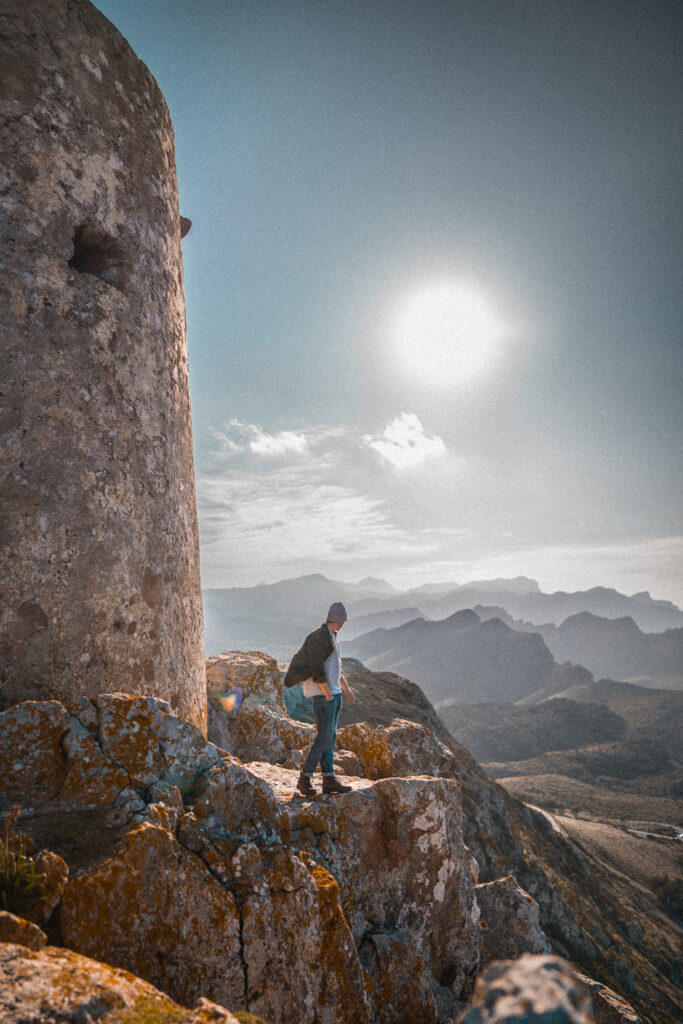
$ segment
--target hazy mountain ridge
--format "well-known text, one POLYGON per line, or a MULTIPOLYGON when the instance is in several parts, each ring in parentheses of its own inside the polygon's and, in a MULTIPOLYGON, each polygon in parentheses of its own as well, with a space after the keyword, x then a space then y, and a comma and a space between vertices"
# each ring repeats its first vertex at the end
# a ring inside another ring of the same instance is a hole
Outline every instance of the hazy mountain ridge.
MULTIPOLYGON (((608 638, 611 625, 605 621, 604 651, 599 634, 589 646, 576 647, 563 623, 572 616, 588 614, 602 620, 630 618, 641 632, 639 653, 630 645, 624 668, 633 669, 650 684, 662 685, 665 674, 675 685, 683 670, 675 668, 681 641, 667 631, 683 628, 683 612, 670 602, 653 600, 646 592, 629 597, 609 588, 595 588, 586 592, 543 594, 536 581, 521 576, 511 580, 486 580, 462 584, 428 584, 402 592, 382 580, 368 577, 356 584, 330 580, 319 573, 253 587, 204 590, 203 594, 206 655, 232 649, 266 649, 279 659, 288 660, 309 631, 319 624, 332 600, 343 600, 350 615, 343 637, 348 642, 377 627, 392 628, 416 618, 439 620, 464 610, 480 607, 482 618, 491 618, 497 608, 497 616, 518 632, 539 633, 556 660, 585 664, 576 651, 589 650, 595 666, 616 662, 608 638), (665 634, 660 642, 642 630, 665 634)), ((620 675, 596 669, 596 675, 620 675)))
POLYGON ((652 633, 643 632, 631 616, 610 619, 584 611, 571 616, 558 625, 547 623, 539 625, 516 619, 502 608, 477 605, 474 609, 482 619, 497 617, 515 630, 540 633, 557 662, 570 661, 584 666, 597 677, 636 682, 641 685, 675 689, 683 687, 683 627, 652 633))
POLYGON ((513 702, 547 690, 554 691, 585 682, 587 673, 579 667, 557 665, 539 633, 527 633, 514 630, 497 618, 482 621, 472 609, 458 612, 444 620, 432 621, 417 619, 395 629, 377 630, 351 641, 347 646, 349 656, 356 657, 371 669, 399 672, 417 682, 432 700, 513 702))

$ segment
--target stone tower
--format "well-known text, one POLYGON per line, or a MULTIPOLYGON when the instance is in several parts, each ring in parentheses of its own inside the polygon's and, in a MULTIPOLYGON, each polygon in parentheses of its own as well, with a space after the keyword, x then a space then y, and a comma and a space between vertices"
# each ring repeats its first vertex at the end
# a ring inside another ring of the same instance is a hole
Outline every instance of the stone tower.
POLYGON ((164 697, 179 714, 206 729, 206 696, 182 265, 173 132, 165 101, 154 79, 117 30, 86 0, 2 0, 0 15, 0 481, 0 708, 25 699, 70 698, 113 690, 164 697))

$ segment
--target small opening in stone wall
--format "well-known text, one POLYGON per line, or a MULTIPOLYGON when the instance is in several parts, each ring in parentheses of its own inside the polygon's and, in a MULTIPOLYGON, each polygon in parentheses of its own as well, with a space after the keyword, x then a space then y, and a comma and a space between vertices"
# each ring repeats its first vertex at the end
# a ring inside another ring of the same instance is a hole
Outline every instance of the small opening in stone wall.
POLYGON ((76 227, 73 239, 73 256, 68 262, 70 267, 79 273, 93 275, 124 291, 130 275, 129 259, 123 251, 118 241, 113 236, 109 235, 96 226, 86 223, 76 227))

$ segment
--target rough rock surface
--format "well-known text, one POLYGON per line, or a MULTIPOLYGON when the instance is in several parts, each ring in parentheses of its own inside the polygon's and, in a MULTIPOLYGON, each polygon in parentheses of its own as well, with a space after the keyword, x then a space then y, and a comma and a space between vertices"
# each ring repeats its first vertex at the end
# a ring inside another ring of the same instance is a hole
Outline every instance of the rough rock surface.
MULTIPOLYGON (((477 867, 462 840, 460 790, 452 779, 398 778, 375 781, 345 779, 354 789, 341 798, 308 800, 290 799, 297 773, 270 764, 249 764, 250 771, 267 781, 288 814, 290 844, 304 849, 338 880, 342 908, 357 946, 376 931, 407 941, 423 962, 422 974, 428 978, 441 1014, 447 1019, 454 1011, 456 1000, 464 995, 479 963, 479 909, 473 895, 477 867)), ((396 976, 396 986, 409 984, 407 976, 396 976)))
POLYGON ((427 728, 414 722, 397 719, 385 727, 374 728, 366 723, 352 724, 339 730, 338 739, 343 746, 356 754, 367 777, 373 779, 387 778, 395 776, 423 775, 457 777, 458 769, 456 758, 427 728))
POLYGON ((471 1006, 459 1020, 459 1024, 596 1024, 588 991, 568 964, 556 956, 536 956, 526 954, 516 961, 500 961, 489 967, 477 981, 471 1006))
POLYGON ((208 736, 217 745, 245 761, 269 760, 284 764, 297 751, 310 746, 315 736, 314 727, 289 719, 282 695, 281 674, 274 659, 260 652, 230 652, 214 656, 206 662, 207 691, 209 700, 208 736), (237 687, 242 698, 233 709, 226 710, 226 698, 237 687))
POLYGON ((524 846, 535 814, 521 807, 513 821, 514 801, 464 760, 457 765, 463 781, 435 775, 453 769, 451 755, 419 725, 403 722, 376 729, 352 727, 369 773, 390 777, 349 779, 352 793, 305 800, 294 790, 298 772, 267 761, 246 764, 207 741, 197 728, 176 718, 159 699, 104 694, 72 702, 68 709, 54 701, 25 703, 0 715, 0 802, 30 794, 18 827, 38 844, 59 852, 72 870, 64 895, 46 927, 50 939, 138 973, 182 1002, 193 1003, 200 995, 262 1015, 271 1024, 398 1024, 406 1006, 416 1022, 448 1024, 469 994, 481 958, 492 955, 491 931, 512 930, 512 944, 495 951, 517 953, 536 937, 533 905, 509 878, 476 888, 479 867, 462 839, 465 824, 489 879, 498 861, 514 861, 540 895, 556 936, 584 950, 592 940, 559 890, 561 875, 588 871, 548 834, 549 821, 538 818, 533 849, 524 846), (533 858, 545 843, 558 864, 543 869, 533 858), (480 929, 478 894, 490 925, 480 929), (470 810, 463 822, 463 800, 470 810))
POLYGON ((68 880, 69 870, 67 865, 61 857, 50 851, 43 851, 34 858, 37 871, 44 876, 36 890, 39 900, 31 910, 25 914, 26 919, 36 924, 45 925, 49 920, 52 913, 60 902, 68 880))
POLYGON ((192 1005, 204 995, 230 1007, 240 1004, 243 994, 243 976, 240 960, 240 920, 234 901, 197 855, 186 850, 162 827, 144 823, 127 834, 121 851, 91 872, 74 879, 67 886, 61 910, 62 938, 68 947, 91 958, 125 968, 172 994, 182 1005, 192 1005))
POLYGON ((370 933, 364 940, 359 951, 368 995, 372 1005, 375 1019, 383 1024, 403 1024, 407 1020, 412 1024, 432 1024, 438 1017, 438 1009, 425 964, 411 944, 398 937, 383 933, 370 933))
POLYGON ((504 960, 517 958, 523 953, 546 954, 551 952, 551 947, 540 925, 540 914, 538 904, 520 887, 512 876, 476 885, 476 894, 482 917, 482 956, 488 960, 504 960))
MULTIPOLYGON (((208 702, 208 735, 211 741, 246 762, 268 760, 290 768, 301 767, 307 751, 315 737, 315 727, 290 718, 284 699, 281 673, 274 659, 264 653, 234 651, 212 656, 206 663, 208 702)), ((363 774, 359 758, 350 750, 346 750, 338 743, 335 749, 335 769, 342 774, 363 774)))
POLYGON ((223 752, 206 741, 198 728, 170 714, 168 704, 156 698, 130 696, 123 694, 106 694, 78 702, 71 714, 58 701, 27 702, 0 713, 0 801, 27 800, 38 803, 48 800, 61 807, 87 807, 110 806, 118 799, 135 798, 135 787, 143 791, 159 780, 186 793, 199 775, 221 759, 223 752))
POLYGON ((4 798, 11 799, 27 784, 36 806, 26 808, 19 827, 43 841, 49 826, 56 837, 77 832, 93 816, 112 837, 89 861, 77 858, 49 937, 80 953, 132 971, 188 1006, 201 996, 262 1015, 270 1024, 382 1024, 406 1002, 425 1024, 448 1020, 469 990, 479 961, 479 911, 474 895, 477 868, 462 840, 461 795, 456 781, 438 778, 355 779, 351 794, 305 801, 294 790, 298 772, 268 763, 245 764, 206 741, 197 728, 179 720, 158 699, 106 694, 72 704, 70 712, 56 702, 27 702, 0 715, 0 758, 4 798), (111 772, 121 772, 122 790, 110 789, 111 772))
POLYGON ((72 1024, 76 1021, 102 1022, 108 1024, 141 1024, 146 1021, 161 1024, 240 1024, 233 1014, 205 999, 201 1000, 194 1010, 185 1009, 148 983, 128 973, 94 961, 66 949, 49 947, 41 952, 32 952, 20 945, 0 943, 0 1019, 3 1024, 24 1024, 49 1020, 53 1024, 72 1024))
POLYGON ((6 911, 0 910, 0 943, 11 943, 23 946, 34 951, 39 951, 44 948, 47 943, 47 938, 44 932, 36 925, 23 918, 6 911))
POLYGON ((365 715, 372 726, 389 725, 399 704, 401 717, 426 725, 457 757, 457 774, 462 786, 464 838, 480 866, 480 881, 493 881, 511 873, 540 908, 541 925, 555 952, 580 966, 582 970, 611 987, 649 1020, 677 1024, 681 1017, 680 930, 658 910, 649 894, 563 835, 548 816, 519 802, 484 774, 468 752, 452 738, 422 693, 414 684, 389 673, 375 673, 350 666, 345 672, 359 699, 346 712, 358 721, 365 715))
POLYGON ((590 993, 596 1024, 646 1024, 643 1018, 626 1002, 611 989, 604 985, 582 974, 576 975, 588 989, 590 993))
POLYGON ((5 584, 0 620, 0 709, 25 699, 68 698, 118 690, 162 696, 187 720, 206 729, 204 662, 182 264, 173 133, 166 104, 153 77, 118 32, 88 0, 4 0, 1 15, 0 107, 3 226, 0 254, 0 379, 2 383, 0 482, 4 509, 0 523, 0 576, 5 584))

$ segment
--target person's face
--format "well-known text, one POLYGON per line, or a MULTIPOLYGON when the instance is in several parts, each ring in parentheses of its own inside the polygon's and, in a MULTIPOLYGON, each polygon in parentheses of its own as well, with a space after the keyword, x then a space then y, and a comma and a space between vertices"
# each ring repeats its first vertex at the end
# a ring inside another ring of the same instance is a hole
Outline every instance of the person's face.
POLYGON ((330 622, 329 625, 330 629, 336 634, 343 626, 343 622, 330 622))

